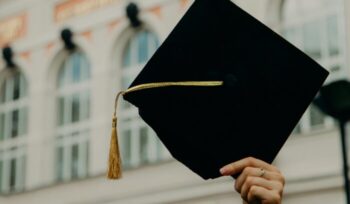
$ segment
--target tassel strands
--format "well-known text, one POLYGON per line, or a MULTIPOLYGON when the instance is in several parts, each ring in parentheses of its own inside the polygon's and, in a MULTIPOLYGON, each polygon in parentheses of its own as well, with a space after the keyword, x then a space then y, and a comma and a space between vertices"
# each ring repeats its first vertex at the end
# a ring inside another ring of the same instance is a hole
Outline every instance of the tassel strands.
POLYGON ((108 170, 107 177, 110 179, 120 179, 122 175, 122 164, 118 140, 117 127, 117 115, 116 115, 119 97, 125 93, 123 92, 119 92, 115 100, 115 108, 113 117, 112 122, 112 129, 110 143, 109 157, 108 164, 108 170))

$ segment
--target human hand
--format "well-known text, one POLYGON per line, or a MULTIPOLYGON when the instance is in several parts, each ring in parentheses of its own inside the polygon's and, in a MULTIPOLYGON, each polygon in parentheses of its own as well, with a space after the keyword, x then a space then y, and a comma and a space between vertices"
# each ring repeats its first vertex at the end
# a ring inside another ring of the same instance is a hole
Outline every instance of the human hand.
POLYGON ((276 167, 256 158, 249 157, 227 165, 220 169, 221 174, 226 176, 231 175, 239 175, 235 183, 235 188, 238 193, 240 193, 244 204, 281 204, 282 201, 283 191, 285 183, 285 179, 281 173, 276 167))

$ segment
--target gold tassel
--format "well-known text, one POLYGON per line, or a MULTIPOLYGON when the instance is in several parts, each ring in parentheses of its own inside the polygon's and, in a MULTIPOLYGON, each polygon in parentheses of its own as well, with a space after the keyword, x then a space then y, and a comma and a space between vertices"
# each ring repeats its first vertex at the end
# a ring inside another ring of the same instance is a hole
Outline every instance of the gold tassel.
POLYGON ((122 163, 121 159, 119 146, 118 142, 117 127, 117 117, 118 101, 121 96, 129 93, 146 89, 158 88, 176 86, 185 86, 183 87, 190 86, 207 87, 218 86, 222 86, 224 81, 186 81, 184 82, 164 82, 148 83, 139 85, 132 87, 125 91, 119 92, 115 100, 115 108, 112 123, 112 130, 110 142, 109 160, 107 177, 110 179, 117 179, 121 178, 122 174, 122 163))
POLYGON ((109 161, 107 178, 112 179, 117 179, 121 178, 122 174, 122 165, 118 141, 117 126, 117 119, 116 114, 118 101, 119 97, 124 93, 120 92, 117 96, 115 102, 115 109, 112 122, 112 130, 110 142, 109 161))

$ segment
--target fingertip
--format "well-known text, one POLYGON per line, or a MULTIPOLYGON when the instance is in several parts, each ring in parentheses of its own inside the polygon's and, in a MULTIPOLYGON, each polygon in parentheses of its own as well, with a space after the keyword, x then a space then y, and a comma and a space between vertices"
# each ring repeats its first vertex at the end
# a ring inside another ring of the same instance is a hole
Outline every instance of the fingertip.
POLYGON ((221 175, 227 175, 228 172, 226 167, 222 167, 219 171, 220 171, 221 175))
POLYGON ((235 172, 232 171, 234 170, 231 164, 230 164, 228 165, 227 165, 223 167, 220 169, 220 173, 223 175, 230 175, 235 172))
POLYGON ((233 166, 231 165, 233 164, 228 164, 230 165, 227 165, 223 167, 220 169, 220 173, 223 175, 228 175, 226 176, 231 175, 232 175, 234 172, 235 174, 233 166))

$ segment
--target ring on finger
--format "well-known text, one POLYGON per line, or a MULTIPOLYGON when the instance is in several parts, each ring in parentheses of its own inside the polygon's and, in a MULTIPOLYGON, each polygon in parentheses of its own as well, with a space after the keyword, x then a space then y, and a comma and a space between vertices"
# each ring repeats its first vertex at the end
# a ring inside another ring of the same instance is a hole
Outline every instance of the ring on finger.
POLYGON ((266 173, 266 171, 262 168, 260 168, 261 173, 260 173, 259 177, 263 177, 266 173))

